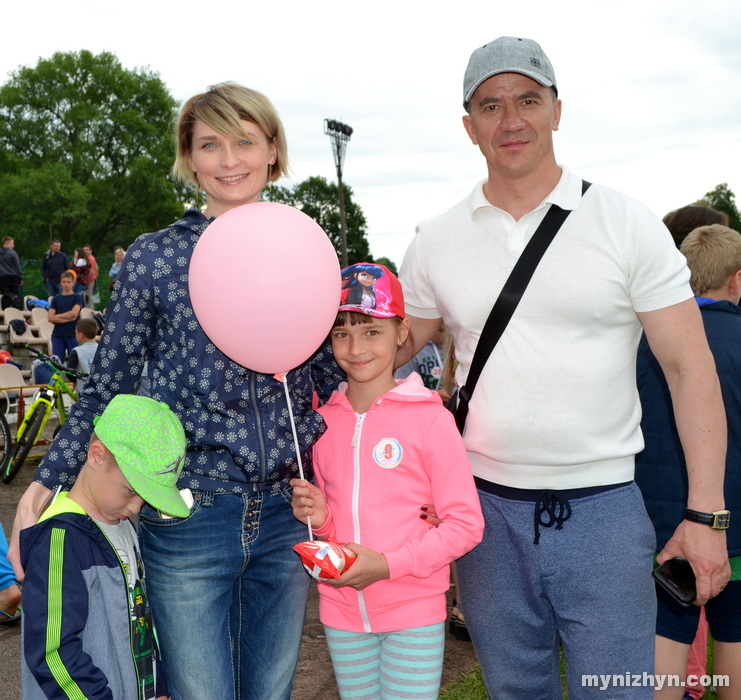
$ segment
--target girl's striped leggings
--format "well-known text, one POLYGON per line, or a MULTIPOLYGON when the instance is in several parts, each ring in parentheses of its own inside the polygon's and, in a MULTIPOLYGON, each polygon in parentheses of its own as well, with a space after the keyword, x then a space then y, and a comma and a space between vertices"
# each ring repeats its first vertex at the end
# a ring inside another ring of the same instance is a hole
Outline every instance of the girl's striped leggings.
POLYGON ((347 632, 324 626, 335 674, 342 700, 373 700, 377 699, 434 700, 438 697, 443 663, 445 635, 445 622, 433 625, 387 633, 361 633, 347 632))

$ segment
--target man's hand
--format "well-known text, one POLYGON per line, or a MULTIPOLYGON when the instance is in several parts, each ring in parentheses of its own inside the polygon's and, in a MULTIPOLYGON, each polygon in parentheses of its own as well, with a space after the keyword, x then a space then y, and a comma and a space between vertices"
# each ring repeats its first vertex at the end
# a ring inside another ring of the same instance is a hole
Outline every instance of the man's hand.
POLYGON ((342 574, 339 580, 327 582, 335 587, 348 586, 360 591, 379 580, 388 579, 390 575, 387 561, 384 555, 366 547, 353 543, 349 543, 342 546, 357 554, 357 558, 350 568, 342 574))
POLYGON ((410 332, 412 343, 406 342, 397 352, 394 363, 394 369, 397 369, 411 360, 416 354, 422 350, 425 346, 439 330, 442 323, 442 318, 432 319, 423 319, 407 315, 411 325, 410 332))
MULTIPOLYGON (((726 459, 727 423, 713 356, 708 346, 700 313, 694 298, 662 309, 638 314, 650 345, 663 371, 670 390, 676 423, 687 466, 688 486, 687 506, 702 513, 724 509, 724 476, 726 459)), ((683 521, 657 559, 658 563, 679 556, 689 560, 697 580, 696 605, 702 605, 725 586, 730 576, 725 534, 702 524, 683 521)))
POLYGON ((694 603, 699 606, 704 605, 708 599, 716 596, 727 584, 731 574, 726 545, 726 535, 724 531, 715 530, 706 525, 683 520, 677 528, 674 534, 657 557, 657 563, 661 564, 668 559, 683 557, 689 561, 695 574, 697 593, 694 603))
POLYGON ((301 479, 292 479, 289 483, 293 489, 292 500, 292 506, 294 517, 304 524, 308 524, 308 519, 310 516, 312 527, 318 528, 325 524, 329 512, 324 494, 320 489, 309 482, 301 479))
POLYGON ((8 558, 13 566, 17 580, 22 581, 24 577, 24 572, 21 566, 19 544, 20 531, 37 523, 40 516, 52 495, 52 491, 37 482, 32 482, 22 497, 18 504, 11 535, 8 558))

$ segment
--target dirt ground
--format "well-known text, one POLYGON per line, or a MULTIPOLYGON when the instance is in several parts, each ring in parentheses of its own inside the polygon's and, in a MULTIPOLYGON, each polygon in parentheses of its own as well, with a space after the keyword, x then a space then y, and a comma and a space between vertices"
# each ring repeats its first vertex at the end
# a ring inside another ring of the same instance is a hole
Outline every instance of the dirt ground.
MULTIPOLYGON (((333 674, 323 628, 318 618, 318 598, 315 585, 311 590, 292 696, 292 700, 340 700, 333 674)), ((3 680, 0 684, 0 700, 17 700, 21 699, 20 684, 20 623, 0 624, 0 666, 3 680)), ((443 686, 456 680, 473 666, 476 660, 471 643, 459 641, 447 634, 443 674, 443 686)), ((0 484, 0 522, 8 537, 17 502, 30 482, 35 468, 30 465, 24 465, 19 474, 10 485, 0 484)), ((450 604, 453 594, 451 590, 448 597, 450 604)))

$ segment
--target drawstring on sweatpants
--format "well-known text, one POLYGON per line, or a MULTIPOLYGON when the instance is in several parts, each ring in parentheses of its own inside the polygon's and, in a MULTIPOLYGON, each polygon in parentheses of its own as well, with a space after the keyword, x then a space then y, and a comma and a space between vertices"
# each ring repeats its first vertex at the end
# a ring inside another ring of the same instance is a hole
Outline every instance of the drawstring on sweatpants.
POLYGON ((555 522, 557 531, 563 529, 563 523, 571 517, 572 508, 569 502, 629 486, 632 482, 559 490, 519 489, 487 481, 475 475, 474 480, 478 490, 492 495, 496 497, 535 504, 534 519, 534 527, 535 535, 533 545, 539 545, 540 527, 552 527, 555 522))
POLYGON ((556 530, 561 530, 563 527, 563 523, 571 517, 571 506, 566 498, 562 497, 558 492, 554 491, 546 490, 539 495, 535 503, 534 516, 534 529, 535 535, 533 544, 538 545, 540 536, 540 527, 550 527, 556 524, 556 530), (548 515, 548 521, 543 520, 544 515, 548 515))

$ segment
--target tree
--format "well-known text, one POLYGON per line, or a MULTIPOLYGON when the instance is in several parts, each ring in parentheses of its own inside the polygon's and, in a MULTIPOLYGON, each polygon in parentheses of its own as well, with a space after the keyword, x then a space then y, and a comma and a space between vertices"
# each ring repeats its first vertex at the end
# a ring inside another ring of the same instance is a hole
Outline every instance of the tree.
POLYGON ((725 212, 729 218, 729 227, 736 231, 741 232, 741 216, 735 202, 735 195, 730 189, 727 183, 722 183, 706 194, 701 201, 705 204, 718 211, 725 212))
POLYGON ((50 235, 61 240, 69 240, 71 233, 87 217, 90 198, 89 190, 73 179, 68 169, 62 163, 49 163, 37 168, 27 168, 18 173, 3 175, 0 184, 0 219, 7 229, 7 234, 21 239, 24 257, 38 257, 47 248, 50 235), (36 245, 31 256, 29 246, 35 242, 42 242, 43 251, 36 245), (35 232, 34 237, 28 232, 35 232))
MULTIPOLYGON (((298 208, 317 222, 327 234, 332 242, 339 259, 341 260, 341 242, 339 196, 337 184, 328 182, 324 177, 312 176, 292 188, 278 187, 274 186, 265 190, 263 194, 265 200, 286 204, 298 208)), ((345 202, 348 258, 351 264, 357 262, 373 262, 366 236, 366 220, 360 206, 353 201, 353 193, 350 187, 343 185, 345 202)))
POLYGON ((182 213, 187 191, 168 176, 173 157, 171 126, 177 104, 157 74, 147 69, 124 69, 115 55, 106 52, 96 55, 84 50, 76 53, 56 53, 49 59, 41 59, 34 68, 20 67, 0 89, 0 233, 23 237, 23 257, 39 256, 48 246, 50 235, 61 240, 65 251, 89 241, 97 251, 118 243, 126 245, 141 233, 162 228, 182 213))
POLYGON ((376 258, 375 263, 383 265, 390 271, 394 273, 394 274, 398 276, 398 271, 394 262, 387 257, 379 257, 381 258, 376 258))

